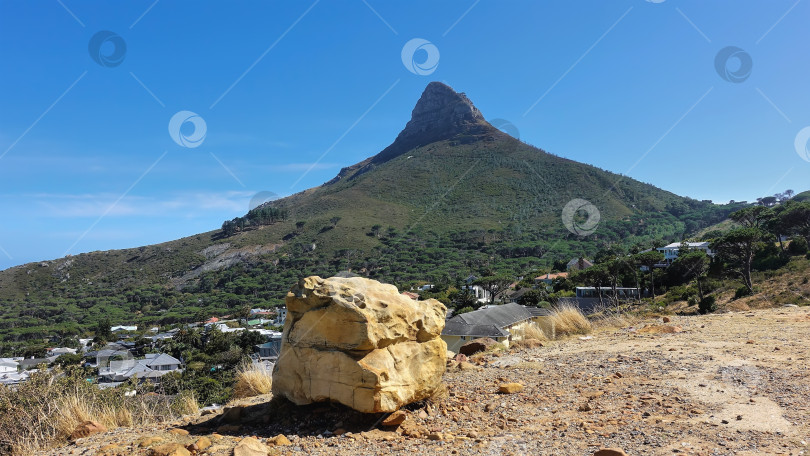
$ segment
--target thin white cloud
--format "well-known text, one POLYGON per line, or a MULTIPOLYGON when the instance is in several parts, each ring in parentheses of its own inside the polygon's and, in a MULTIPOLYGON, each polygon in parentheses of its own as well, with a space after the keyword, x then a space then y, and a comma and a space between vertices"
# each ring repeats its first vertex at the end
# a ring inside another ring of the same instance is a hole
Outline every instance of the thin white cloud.
POLYGON ((236 214, 247 213, 251 198, 258 192, 252 191, 235 191, 213 192, 181 192, 163 196, 143 196, 129 195, 113 206, 119 195, 111 193, 85 194, 42 193, 22 195, 19 199, 24 200, 26 205, 34 209, 38 215, 61 218, 99 217, 107 212, 107 217, 159 217, 163 216, 180 217, 200 217, 221 214, 223 218, 236 214))

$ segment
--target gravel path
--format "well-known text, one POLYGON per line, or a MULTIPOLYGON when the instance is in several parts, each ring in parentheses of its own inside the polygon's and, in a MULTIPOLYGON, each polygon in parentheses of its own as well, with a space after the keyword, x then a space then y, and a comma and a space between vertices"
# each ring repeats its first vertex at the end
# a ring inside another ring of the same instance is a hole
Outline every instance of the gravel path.
POLYGON ((482 356, 472 365, 452 366, 445 376, 447 392, 438 399, 408 407, 408 420, 396 429, 379 429, 380 416, 360 415, 340 406, 320 405, 301 407, 263 397, 244 402, 240 416, 227 425, 220 415, 194 416, 174 425, 190 431, 190 435, 171 434, 168 426, 149 429, 120 429, 41 454, 54 455, 148 455, 155 445, 136 446, 144 436, 159 436, 166 442, 192 443, 200 436, 212 437, 213 445, 200 454, 229 455, 244 436, 256 436, 262 443, 282 433, 292 444, 269 447, 270 454, 359 455, 407 454, 412 455, 458 454, 463 455, 591 455, 601 447, 623 448, 629 455, 667 455, 676 454, 719 455, 810 454, 806 441, 810 441, 810 371, 808 367, 810 319, 809 308, 781 308, 706 316, 674 317, 667 325, 681 327, 681 332, 660 333, 645 327, 664 325, 659 321, 644 321, 631 328, 599 330, 589 339, 574 338, 540 347, 482 356), (509 382, 522 383, 524 390, 513 394, 498 394, 499 385, 509 382))

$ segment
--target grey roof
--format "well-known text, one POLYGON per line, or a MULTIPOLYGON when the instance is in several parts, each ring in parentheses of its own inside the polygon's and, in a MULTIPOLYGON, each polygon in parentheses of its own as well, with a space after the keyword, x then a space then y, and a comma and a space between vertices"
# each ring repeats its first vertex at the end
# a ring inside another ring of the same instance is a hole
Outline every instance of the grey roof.
POLYGON ((494 306, 462 314, 452 318, 450 321, 457 319, 468 325, 493 325, 500 329, 510 326, 516 323, 530 319, 532 315, 524 306, 514 303, 509 303, 501 305, 494 306))
POLYGON ((442 335, 457 336, 488 337, 496 338, 501 337, 508 337, 509 333, 493 325, 470 325, 458 320, 457 317, 446 321, 444 330, 442 331, 442 335))
POLYGON ((20 367, 25 368, 34 367, 40 364, 51 364, 52 360, 45 358, 36 358, 34 359, 27 359, 23 360, 19 363, 20 367))
POLYGON ((527 311, 530 313, 533 318, 536 317, 540 317, 551 316, 550 312, 546 309, 534 307, 526 307, 527 311))
POLYGON ((165 365, 178 365, 182 363, 177 359, 169 355, 165 354, 161 354, 147 361, 146 365, 150 367, 165 365))

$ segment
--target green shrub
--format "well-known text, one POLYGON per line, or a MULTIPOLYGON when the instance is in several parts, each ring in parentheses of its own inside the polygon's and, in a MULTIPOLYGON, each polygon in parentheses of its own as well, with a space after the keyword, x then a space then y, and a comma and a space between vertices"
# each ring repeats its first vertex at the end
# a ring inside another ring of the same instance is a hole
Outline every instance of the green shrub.
POLYGON ((808 244, 806 240, 802 237, 793 237, 787 247, 787 252, 792 255, 804 255, 808 253, 808 244))
POLYGON ((714 296, 707 296, 702 300, 700 301, 698 309, 701 314, 705 314, 713 312, 716 310, 716 300, 714 296))
POLYGON ((752 294, 748 289, 746 286, 740 286, 735 292, 734 299, 738 299, 752 294))

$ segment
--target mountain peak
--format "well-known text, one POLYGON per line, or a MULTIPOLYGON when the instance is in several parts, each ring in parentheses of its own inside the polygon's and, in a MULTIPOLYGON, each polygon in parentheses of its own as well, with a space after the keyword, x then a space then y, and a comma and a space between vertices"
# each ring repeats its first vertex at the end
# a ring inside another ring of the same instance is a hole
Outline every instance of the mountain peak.
POLYGON ((428 84, 412 111, 412 117, 398 137, 397 141, 414 139, 419 138, 423 144, 452 137, 458 134, 480 129, 481 124, 485 123, 484 117, 464 93, 458 93, 446 84, 434 81, 428 84))
POLYGON ((464 93, 459 93, 444 83, 434 81, 427 85, 412 112, 411 118, 392 144, 376 155, 354 165, 342 169, 338 175, 325 184, 329 185, 349 176, 356 177, 387 161, 414 149, 434 142, 459 138, 461 142, 471 142, 483 139, 490 139, 503 134, 487 122, 481 113, 467 97, 464 93))

